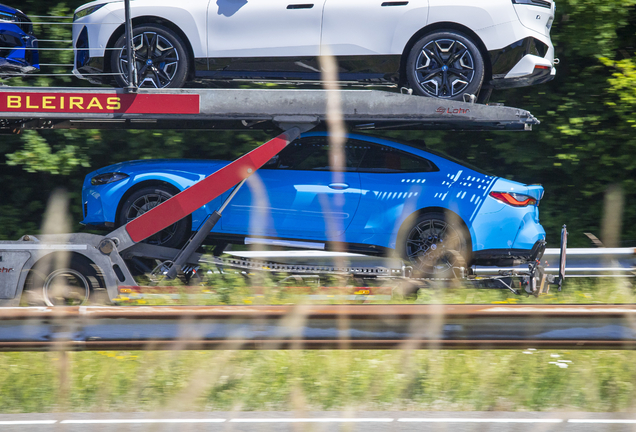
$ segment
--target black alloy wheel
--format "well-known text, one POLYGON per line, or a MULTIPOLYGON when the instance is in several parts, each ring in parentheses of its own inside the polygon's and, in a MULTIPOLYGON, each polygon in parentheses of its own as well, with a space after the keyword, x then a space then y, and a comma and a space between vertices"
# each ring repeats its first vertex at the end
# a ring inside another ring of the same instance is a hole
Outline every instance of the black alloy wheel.
POLYGON ((408 56, 406 68, 407 79, 416 94, 433 97, 452 100, 463 100, 464 94, 478 94, 484 79, 484 61, 478 48, 468 37, 456 32, 447 31, 428 34, 415 43, 408 56))
POLYGON ((447 220, 444 214, 438 213, 428 213, 420 216, 405 230, 401 231, 400 251, 407 264, 412 266, 416 276, 454 277, 453 267, 465 267, 469 256, 467 236, 465 229, 457 224, 447 220))
MULTIPOLYGON (((153 24, 134 27, 133 32, 134 58, 137 71, 137 80, 139 88, 182 88, 187 79, 189 71, 189 57, 184 43, 180 37, 171 30, 160 25, 153 24)), ((115 78, 119 87, 126 87, 128 83, 128 58, 125 43, 125 33, 117 41, 111 59, 111 70, 117 74, 115 78)))
MULTIPOLYGON (((121 206, 121 209, 118 215, 118 224, 122 226, 171 198, 177 191, 170 190, 166 187, 158 186, 150 186, 141 189, 131 194, 121 206)), ((167 247, 176 248, 181 247, 190 236, 190 225, 189 218, 187 217, 148 238, 144 242, 149 244, 167 247)))

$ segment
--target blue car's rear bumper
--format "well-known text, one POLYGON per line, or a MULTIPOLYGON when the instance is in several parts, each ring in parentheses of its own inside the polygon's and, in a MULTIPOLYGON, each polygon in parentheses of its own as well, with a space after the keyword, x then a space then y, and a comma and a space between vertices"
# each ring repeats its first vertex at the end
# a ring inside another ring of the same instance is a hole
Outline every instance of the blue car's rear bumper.
POLYGON ((474 263, 472 264, 483 266, 495 266, 506 267, 519 265, 527 263, 531 260, 534 247, 539 244, 545 242, 545 240, 541 239, 535 242, 530 249, 488 249, 474 252, 474 263))

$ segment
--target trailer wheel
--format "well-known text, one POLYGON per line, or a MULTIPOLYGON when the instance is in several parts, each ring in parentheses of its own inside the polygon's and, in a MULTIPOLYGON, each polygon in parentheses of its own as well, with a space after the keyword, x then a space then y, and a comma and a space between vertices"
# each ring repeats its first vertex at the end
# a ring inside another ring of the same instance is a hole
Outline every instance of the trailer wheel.
POLYGON ((420 289, 425 287, 421 282, 412 280, 405 279, 405 280, 400 281, 393 287, 391 295, 392 299, 403 300, 416 300, 420 289))
POLYGON ((407 265, 413 266, 414 277, 429 277, 452 278, 456 277, 453 268, 458 267, 466 267, 470 253, 468 249, 468 234, 460 222, 451 220, 441 213, 426 213, 421 215, 401 229, 398 235, 398 252, 405 260, 407 265))
POLYGON ((22 304, 29 306, 77 306, 91 304, 109 304, 110 302, 101 270, 86 257, 78 255, 72 255, 69 262, 69 257, 65 257, 61 254, 52 254, 41 259, 30 272, 22 296, 22 304))
POLYGON ((437 31, 426 35, 416 42, 408 55, 406 65, 406 74, 408 83, 418 95, 461 101, 464 94, 478 94, 484 79, 484 60, 480 51, 473 41, 461 33, 454 31, 437 31))
MULTIPOLYGON (((186 45, 176 33, 166 27, 156 24, 148 24, 133 28, 133 41, 135 48, 135 58, 138 80, 138 87, 143 88, 181 88, 187 80, 190 62, 186 45)), ((125 33, 114 44, 115 51, 111 57, 111 70, 116 73, 115 78, 119 87, 126 87, 128 83, 128 61, 125 43, 125 33)))
MULTIPOLYGON (((130 195, 122 205, 119 213, 117 219, 120 226, 124 225, 155 207, 166 201, 176 194, 174 190, 170 190, 164 186, 149 186, 138 190, 130 195)), ((190 219, 186 217, 172 225, 144 240, 144 242, 149 244, 173 248, 180 248, 190 236, 190 219)))

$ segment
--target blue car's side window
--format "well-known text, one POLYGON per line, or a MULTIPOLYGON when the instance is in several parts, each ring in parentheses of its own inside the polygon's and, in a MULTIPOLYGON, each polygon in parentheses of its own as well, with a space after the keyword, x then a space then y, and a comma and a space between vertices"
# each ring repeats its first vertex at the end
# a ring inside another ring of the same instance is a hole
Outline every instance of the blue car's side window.
MULTIPOLYGON (((288 145, 281 153, 270 160, 263 168, 268 169, 305 170, 326 171, 331 169, 329 154, 329 147, 327 137, 311 137, 298 140, 288 145)), ((353 144, 350 140, 345 146, 346 171, 352 171, 356 170, 366 150, 366 147, 358 144, 353 144)))
POLYGON ((359 166, 359 171, 364 172, 389 173, 416 172, 435 172, 440 170, 435 164, 428 160, 390 147, 374 144, 367 144, 367 149, 359 166))

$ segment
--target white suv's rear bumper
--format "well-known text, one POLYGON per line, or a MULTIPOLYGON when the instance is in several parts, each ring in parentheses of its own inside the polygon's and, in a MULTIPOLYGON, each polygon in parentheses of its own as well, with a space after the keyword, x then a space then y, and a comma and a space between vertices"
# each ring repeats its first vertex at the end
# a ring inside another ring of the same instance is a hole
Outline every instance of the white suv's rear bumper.
POLYGON ((504 77, 493 78, 491 83, 492 87, 498 89, 504 88, 521 87, 544 83, 552 80, 556 75, 556 69, 551 62, 544 58, 529 54, 521 59, 504 77))

